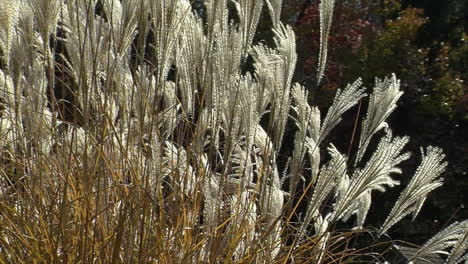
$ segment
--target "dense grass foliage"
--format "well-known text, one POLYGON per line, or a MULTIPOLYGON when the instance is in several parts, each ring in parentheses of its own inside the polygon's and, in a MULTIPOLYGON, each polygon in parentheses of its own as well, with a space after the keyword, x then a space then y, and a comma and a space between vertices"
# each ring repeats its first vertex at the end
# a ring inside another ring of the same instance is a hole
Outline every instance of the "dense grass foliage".
MULTIPOLYGON (((85 0, 0 0, 0 263, 334 263, 360 262, 367 257, 384 263, 384 255, 352 247, 350 241, 363 230, 374 191, 384 191, 398 184, 399 164, 411 156, 403 150, 409 138, 393 136, 386 119, 394 110, 402 93, 396 75, 377 81, 371 94, 367 96, 359 80, 338 90, 332 105, 325 114, 309 104, 306 88, 291 81, 296 62, 295 37, 291 28, 280 23, 281 1, 225 0, 198 1, 194 7, 189 0, 85 0), (347 155, 332 144, 324 146, 324 141, 346 112, 366 98, 369 102, 355 152, 347 155), (263 10, 267 10, 273 26, 274 46, 252 42, 263 10), (286 129, 293 134, 292 153, 285 159, 280 157, 286 129), (356 228, 343 230, 336 228, 344 221, 356 228), (371 140, 378 145, 373 150, 371 140)), ((446 165, 442 150, 436 147, 421 149, 422 163, 375 235, 383 236, 400 220, 409 215, 416 217, 428 194, 442 184, 441 175, 446 165)), ((467 257, 468 221, 452 225, 427 242, 412 258, 421 259, 436 253, 448 253, 447 263, 459 263, 467 257)), ((321 41, 317 79, 321 79, 326 65, 328 36, 333 15, 334 0, 323 0, 320 5, 321 41)))

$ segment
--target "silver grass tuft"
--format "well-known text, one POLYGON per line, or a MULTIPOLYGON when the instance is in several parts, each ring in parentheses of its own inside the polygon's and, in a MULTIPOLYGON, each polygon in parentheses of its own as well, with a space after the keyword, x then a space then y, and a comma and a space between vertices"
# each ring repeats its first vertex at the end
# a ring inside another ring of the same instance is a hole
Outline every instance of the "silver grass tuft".
POLYGON ((320 82, 324 73, 326 64, 327 57, 328 43, 328 38, 333 18, 333 12, 334 8, 335 0, 321 0, 319 7, 320 15, 320 47, 318 64, 317 77, 317 84, 320 84, 320 82))
POLYGON ((289 26, 285 27, 281 25, 275 31, 275 42, 277 46, 277 50, 271 49, 260 44, 254 47, 253 54, 256 69, 255 76, 258 81, 263 87, 259 89, 258 94, 259 101, 257 104, 257 111, 262 114, 265 113, 265 108, 270 101, 273 104, 270 110, 272 115, 272 137, 276 150, 280 149, 285 128, 290 108, 290 89, 294 68, 296 63, 295 46, 295 39, 293 31, 289 26))
POLYGON ((466 251, 466 233, 468 229, 468 220, 466 220, 462 222, 456 222, 452 224, 438 233, 425 243, 411 258, 411 260, 425 260, 425 258, 433 254, 440 254, 449 255, 449 259, 453 263, 460 263, 454 260, 464 260, 457 257, 464 253, 461 251, 466 251), (450 254, 447 250, 447 248, 455 246, 454 250, 450 254), (451 254, 455 254, 454 257, 451 258, 451 254), (458 244, 463 243, 465 244, 458 244))
POLYGON ((465 261, 465 264, 468 259, 468 225, 465 229, 465 230, 461 236, 458 239, 456 243, 450 252, 446 262, 448 264, 453 264, 462 263, 462 261, 465 261))
MULTIPOLYGON (((307 228, 311 221, 320 217, 320 208, 323 204, 325 200, 336 186, 336 182, 341 182, 346 173, 346 159, 332 144, 328 149, 329 153, 332 157, 332 160, 327 164, 323 166, 317 179, 317 183, 314 187, 314 192, 307 206, 307 208, 303 222, 301 224, 301 229, 299 232, 299 240, 301 240, 305 234, 307 228)), ((313 222, 317 222, 316 220, 313 222)))
POLYGON ((315 183, 315 178, 317 175, 320 162, 320 157, 319 153, 320 149, 317 143, 319 137, 320 127, 320 110, 316 107, 311 107, 308 103, 308 94, 303 87, 296 83, 291 91, 294 104, 291 107, 293 114, 292 118, 298 128, 294 140, 294 148, 292 158, 290 189, 291 193, 295 193, 298 184, 303 173, 303 165, 305 154, 309 153, 312 168, 311 169, 313 180, 312 178, 311 184, 315 183))
POLYGON ((38 30, 44 43, 44 47, 48 48, 49 41, 51 36, 55 37, 57 25, 61 8, 62 8, 62 1, 58 0, 28 0, 30 6, 34 14, 35 19, 38 30))
POLYGON ((20 1, 16 0, 0 0, 0 49, 2 52, 3 58, 7 66, 10 60, 10 53, 13 40, 16 34, 16 30, 15 28, 18 22, 20 14, 20 1))
POLYGON ((359 100, 366 96, 364 93, 364 89, 359 87, 363 84, 362 83, 361 79, 357 79, 353 84, 348 84, 344 90, 338 89, 336 94, 332 105, 329 109, 320 129, 319 137, 316 143, 320 143, 330 132, 341 120, 342 114, 348 110, 355 105, 356 105, 359 100))
POLYGON ((399 184, 399 181, 393 179, 390 174, 397 173, 401 173, 401 170, 396 166, 403 161, 409 158, 409 153, 400 153, 409 140, 406 136, 402 138, 398 137, 393 138, 389 129, 386 136, 381 139, 376 151, 363 169, 357 169, 353 174, 351 178, 347 189, 337 202, 334 208, 334 219, 343 219, 345 222, 352 214, 356 213, 358 218, 357 225, 359 228, 363 224, 370 206, 371 198, 370 194, 372 190, 376 190, 384 192, 386 186, 391 187, 399 184))
POLYGON ((363 156, 372 137, 376 132, 383 128, 389 126, 384 122, 396 107, 396 103, 403 93, 399 90, 400 86, 400 82, 396 78, 394 73, 391 78, 386 78, 382 80, 377 79, 375 84, 373 93, 370 95, 369 104, 366 117, 363 122, 360 138, 359 149, 358 147, 356 162, 360 161, 363 156))
POLYGON ((270 16, 274 27, 277 27, 280 23, 281 12, 282 6, 282 0, 265 0, 265 1, 267 5, 270 16))
POLYGON ((421 150, 422 156, 422 161, 415 174, 408 185, 402 193, 393 208, 380 230, 380 234, 386 233, 388 229, 407 215, 413 213, 413 220, 417 215, 421 208, 428 194, 435 189, 442 186, 442 179, 438 178, 443 172, 448 163, 442 161, 445 156, 440 148, 428 147, 426 155, 423 150, 421 150))
POLYGON ((263 1, 240 0, 236 1, 234 0, 232 1, 235 5, 240 18, 240 24, 239 26, 243 35, 243 45, 246 52, 249 52, 251 47, 252 43, 261 14, 263 3, 263 1))

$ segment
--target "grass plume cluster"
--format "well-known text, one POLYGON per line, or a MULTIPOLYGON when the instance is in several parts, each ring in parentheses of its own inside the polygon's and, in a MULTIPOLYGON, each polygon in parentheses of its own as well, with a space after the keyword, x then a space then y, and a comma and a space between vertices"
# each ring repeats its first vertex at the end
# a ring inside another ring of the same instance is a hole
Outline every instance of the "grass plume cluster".
MULTIPOLYGON (((394 137, 385 120, 393 111, 402 92, 395 76, 376 81, 362 129, 356 157, 349 157, 333 145, 323 146, 323 141, 340 121, 342 114, 367 97, 359 80, 338 91, 330 109, 325 113, 310 105, 306 89, 292 80, 296 62, 295 37, 291 28, 280 23, 281 0, 204 0, 195 8, 189 0, 0 0, 0 263, 332 263, 358 261, 349 241, 364 225, 374 191, 384 191, 400 183, 394 176, 402 172, 397 166, 410 156, 403 152, 408 137, 394 137), (263 9, 267 10, 273 25, 274 46, 252 42, 263 9), (294 123, 293 152, 283 165, 279 158, 287 124, 294 123), (340 231, 333 229, 339 223, 356 215, 356 230, 340 231), (368 148, 369 143, 379 130, 386 132, 372 153, 368 148), (298 202, 306 202, 305 212, 298 213, 298 202), (329 155, 324 158, 321 149, 327 149, 329 155)), ((416 217, 428 194, 442 184, 441 175, 446 165, 442 151, 434 146, 422 151, 422 162, 378 233, 382 235, 409 213, 416 217)), ((448 253, 447 263, 459 263, 467 258, 467 221, 454 224, 434 237, 413 258, 420 259, 435 253, 448 253)), ((318 79, 322 76, 327 54, 326 42, 332 19, 334 0, 323 0, 321 5, 322 41, 318 79)))

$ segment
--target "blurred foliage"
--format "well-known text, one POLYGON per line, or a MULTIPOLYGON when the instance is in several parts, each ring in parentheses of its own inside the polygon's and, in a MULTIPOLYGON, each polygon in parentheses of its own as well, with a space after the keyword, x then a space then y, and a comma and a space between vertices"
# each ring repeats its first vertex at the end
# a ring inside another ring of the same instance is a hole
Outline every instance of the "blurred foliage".
POLYGON ((411 8, 401 11, 400 16, 393 20, 386 20, 385 27, 380 29, 378 34, 369 38, 369 40, 364 47, 360 50, 361 60, 364 61, 363 69, 353 69, 354 74, 364 73, 363 79, 370 80, 371 73, 380 76, 385 76, 390 72, 394 72, 399 76, 409 76, 417 74, 421 74, 424 70, 424 61, 428 51, 418 49, 413 43, 416 37, 416 32, 428 21, 419 14, 423 13, 418 9, 411 8))
POLYGON ((468 101, 468 88, 467 84, 468 78, 468 45, 467 41, 468 15, 468 1, 462 0, 433 1, 423 0, 404 0, 402 3, 403 8, 411 6, 417 7, 424 11, 423 15, 428 18, 428 22, 418 31, 417 40, 418 46, 430 49, 429 69, 430 73, 433 77, 433 85, 428 95, 423 101, 423 106, 425 110, 433 114, 434 117, 439 119, 448 118, 456 120, 468 120, 467 108, 466 104, 468 101))
POLYGON ((428 46, 432 45, 434 41, 448 41, 453 43, 458 41, 460 36, 464 33, 466 33, 466 29, 468 25, 468 21, 467 17, 468 11, 468 1, 464 0, 449 0, 443 1, 421 0, 403 0, 402 3, 403 8, 411 6, 425 10, 423 15, 429 18, 429 23, 426 24, 419 33, 419 43, 422 45, 428 46))
MULTIPOLYGON (((465 91, 466 93, 466 86, 461 78, 461 74, 456 71, 451 69, 449 56, 451 51, 449 45, 445 43, 441 43, 439 54, 435 59, 433 64, 429 69, 436 78, 433 83, 434 83, 430 94, 424 94, 421 100, 421 105, 424 111, 432 114, 438 117, 446 117, 452 120, 457 112, 465 112, 464 105, 466 98, 465 91)), ((462 118, 467 118, 466 116, 462 118)))

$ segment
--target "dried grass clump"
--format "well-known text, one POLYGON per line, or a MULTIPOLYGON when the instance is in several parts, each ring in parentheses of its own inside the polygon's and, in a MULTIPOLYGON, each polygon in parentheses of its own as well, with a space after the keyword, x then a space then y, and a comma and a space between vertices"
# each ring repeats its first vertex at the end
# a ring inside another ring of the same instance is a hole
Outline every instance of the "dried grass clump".
MULTIPOLYGON (((85 0, 0 0, 0 263, 329 263, 356 261, 357 252, 348 243, 360 230, 338 231, 335 224, 357 214, 357 228, 364 225, 374 190, 383 191, 399 183, 393 176, 401 172, 397 165, 410 156, 402 151, 409 138, 394 137, 385 122, 401 94, 396 76, 377 81, 364 122, 357 158, 351 160, 333 145, 327 147, 330 158, 321 156, 322 141, 341 120, 341 115, 366 96, 359 80, 338 91, 333 104, 323 118, 320 109, 309 105, 306 88, 292 81, 296 60, 294 32, 279 21, 281 1, 239 0, 206 0, 195 10, 187 0, 85 0), (273 23, 274 46, 252 43, 263 7, 268 9, 273 23), (288 120, 296 124, 292 155, 286 164, 280 164, 279 156, 288 120), (371 137, 380 129, 385 129, 386 133, 364 166, 362 161, 371 137), (253 58, 253 72, 244 70, 249 57, 253 58), (297 209, 299 201, 308 204, 300 217, 297 209)), ((446 166, 441 149, 430 147, 423 153, 423 160, 413 179, 397 201, 380 231, 382 235, 407 214, 417 215, 428 193, 441 185, 440 175, 446 166)), ((448 263, 458 263, 466 258, 466 225, 464 221, 439 234, 415 255, 414 259, 443 251, 449 254, 448 263)), ((319 80, 326 62, 326 41, 332 19, 333 0, 321 4, 322 40, 319 80)))

